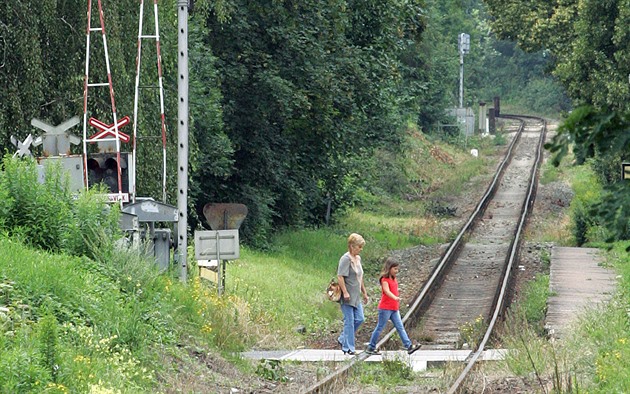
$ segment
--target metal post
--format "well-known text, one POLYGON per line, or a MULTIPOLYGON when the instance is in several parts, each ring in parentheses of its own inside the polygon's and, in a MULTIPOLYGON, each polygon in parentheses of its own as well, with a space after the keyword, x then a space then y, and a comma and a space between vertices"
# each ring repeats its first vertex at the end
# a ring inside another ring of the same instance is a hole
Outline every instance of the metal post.
POLYGON ((488 111, 488 130, 489 134, 496 134, 496 130, 495 109, 493 108, 489 108, 488 111))
POLYGON ((500 116, 500 98, 499 96, 495 96, 494 99, 494 114, 496 117, 500 116))
POLYGON ((178 260, 181 265, 180 281, 187 282, 187 201, 188 179, 188 117, 189 113, 188 104, 188 36, 188 0, 178 0, 178 112, 178 191, 177 196, 179 217, 178 218, 178 260))
MULTIPOLYGON (((223 294, 225 290, 226 280, 226 260, 219 261, 218 262, 218 264, 221 264, 221 275, 218 279, 219 283, 219 295, 223 294)), ((223 214, 224 217, 223 228, 227 230, 228 228, 228 210, 226 209, 223 214)), ((217 246, 217 251, 219 248, 219 246, 217 246)))
POLYGON ((216 231, 215 234, 216 247, 217 273, 217 291, 219 296, 223 294, 223 288, 222 279, 224 275, 224 268, 220 259, 220 231, 216 231))

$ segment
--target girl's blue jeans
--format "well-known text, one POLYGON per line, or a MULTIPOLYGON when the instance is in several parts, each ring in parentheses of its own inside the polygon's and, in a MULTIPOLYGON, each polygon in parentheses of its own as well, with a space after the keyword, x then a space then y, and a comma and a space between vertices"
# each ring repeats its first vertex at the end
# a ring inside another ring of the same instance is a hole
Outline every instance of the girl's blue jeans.
POLYGON ((355 333, 364 320, 364 313, 362 304, 358 303, 357 308, 347 304, 341 304, 341 310, 343 315, 344 321, 343 331, 338 339, 338 340, 341 345, 344 352, 350 351, 355 352, 355 333))
POLYGON ((371 349, 375 349, 379 337, 386 325, 389 319, 391 320, 398 333, 405 348, 408 349, 411 347, 412 343, 409 338, 404 328, 399 311, 397 310, 392 310, 378 309, 378 321, 377 326, 373 332, 371 336, 369 347, 371 349))

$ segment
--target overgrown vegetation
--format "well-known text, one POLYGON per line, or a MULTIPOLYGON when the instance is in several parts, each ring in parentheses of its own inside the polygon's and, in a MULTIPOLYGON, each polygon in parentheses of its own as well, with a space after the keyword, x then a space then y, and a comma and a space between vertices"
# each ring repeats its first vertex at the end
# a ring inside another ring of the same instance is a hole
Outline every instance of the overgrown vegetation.
MULTIPOLYGON (((623 392, 628 386, 628 373, 624 359, 628 350, 627 328, 630 323, 626 309, 630 298, 625 289, 630 275, 627 240, 608 244, 607 265, 616 269, 619 274, 618 290, 608 305, 598 305, 583 312, 579 319, 563 337, 562 341, 549 341, 543 325, 549 291, 549 275, 539 275, 522 290, 518 302, 512 305, 506 325, 506 332, 501 337, 503 347, 513 349, 507 356, 505 365, 511 373, 522 378, 530 386, 543 391, 551 387, 554 393, 577 393, 581 392, 598 393, 623 392)), ((572 167, 565 163, 558 167, 545 166, 542 179, 548 184, 559 181, 566 181, 572 185, 574 194, 569 208, 564 214, 570 221, 554 216, 554 220, 571 231, 570 244, 580 243, 601 246, 606 235, 600 223, 590 215, 589 207, 601 201, 601 184, 592 167, 592 161, 586 161, 583 165, 572 167)), ((540 257, 548 265, 550 255, 542 253, 540 257)), ((538 229, 537 240, 545 240, 546 236, 538 229)))
POLYGON ((608 256, 608 261, 613 264, 620 274, 619 290, 608 305, 598 305, 585 311, 564 337, 562 341, 548 341, 542 331, 542 309, 545 304, 544 296, 548 290, 548 278, 543 276, 531 283, 523 297, 523 302, 513 309, 507 324, 508 329, 503 338, 503 347, 512 349, 506 358, 506 365, 514 375, 522 377, 533 387, 537 387, 541 390, 551 384, 555 393, 576 393, 580 392, 599 393, 624 392, 630 381, 630 376, 625 361, 629 351, 629 341, 627 328, 630 323, 625 306, 630 300, 627 292, 623 291, 630 277, 630 261, 626 252, 629 242, 620 242, 615 244, 608 256))
POLYGON ((0 173, 0 188, 4 198, 0 198, 0 230, 4 230, 10 236, 20 240, 26 244, 53 252, 62 252, 77 256, 83 255, 93 257, 92 252, 123 236, 118 229, 118 212, 116 207, 104 205, 103 190, 97 187, 79 194, 71 192, 68 181, 59 165, 45 166, 44 183, 38 183, 38 168, 33 160, 21 160, 5 155, 2 165, 3 169, 0 173))
POLYGON ((4 215, 0 221, 3 225, 0 241, 0 392, 153 392, 172 378, 166 376, 174 372, 161 361, 168 354, 173 358, 182 358, 191 346, 197 349, 219 348, 226 351, 243 349, 248 337, 243 331, 249 317, 246 304, 236 296, 220 298, 195 279, 190 287, 159 274, 151 257, 142 250, 117 246, 116 214, 94 190, 73 197, 57 171, 49 171, 43 184, 37 182, 35 162, 4 157, 4 171, 0 172, 0 188, 9 198, 0 201, 4 215))

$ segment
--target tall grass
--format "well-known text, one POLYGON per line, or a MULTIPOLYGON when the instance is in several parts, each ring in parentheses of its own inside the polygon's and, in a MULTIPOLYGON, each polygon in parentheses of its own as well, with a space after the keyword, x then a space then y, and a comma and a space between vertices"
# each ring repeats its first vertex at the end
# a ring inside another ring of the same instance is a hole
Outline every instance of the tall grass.
POLYGON ((592 355, 592 376, 597 388, 589 392, 597 393, 626 392, 630 386, 630 370, 627 366, 627 361, 630 357, 630 336, 628 328, 630 327, 630 318, 628 314, 628 306, 630 302, 630 294, 627 290, 630 284, 630 257, 628 253, 630 241, 616 242, 610 252, 609 258, 613 263, 619 274, 618 292, 612 302, 605 309, 596 311, 582 320, 582 329, 581 334, 588 337, 588 354, 592 355))
POLYGON ((229 264, 227 268, 227 289, 247 301, 251 307, 254 321, 259 325, 258 347, 272 348, 280 343, 299 346, 306 339, 296 335, 295 330, 303 326, 307 336, 315 335, 328 328, 339 316, 339 305, 324 298, 324 290, 331 278, 336 277, 337 265, 340 257, 347 249, 346 235, 339 235, 327 230, 305 230, 282 234, 275 241, 276 251, 265 253, 242 248, 240 259, 229 264))
POLYGON ((543 280, 530 286, 526 297, 529 301, 525 301, 511 312, 503 345, 511 350, 506 359, 506 363, 512 373, 534 382, 539 380, 541 388, 551 386, 553 390, 547 392, 564 393, 626 393, 630 384, 630 371, 627 366, 627 361, 630 357, 630 337, 628 333, 630 322, 627 306, 630 302, 630 293, 625 290, 630 286, 630 258, 627 253, 630 241, 614 243, 608 256, 608 263, 613 265, 619 273, 618 290, 610 302, 604 305, 594 305, 581 313, 560 341, 549 341, 540 333, 540 317, 534 320, 529 318, 540 313, 530 314, 527 310, 538 311, 538 307, 530 308, 526 306, 530 301, 533 305, 542 305, 541 294, 548 292, 543 280))
POLYGON ((10 235, 21 240, 28 245, 55 252, 65 252, 74 255, 90 255, 90 251, 100 247, 102 240, 121 238, 118 228, 118 209, 105 204, 104 191, 98 187, 79 193, 71 192, 67 178, 62 171, 60 163, 45 167, 44 183, 39 183, 37 165, 33 159, 19 159, 6 155, 3 160, 4 171, 0 172, 0 227, 10 235))
MULTIPOLYGON (((0 237, 0 392, 48 391, 57 392, 90 392, 92 386, 124 392, 158 392, 166 373, 179 374, 170 370, 171 366, 162 364, 165 354, 175 355, 179 358, 193 347, 198 351, 212 347, 226 351, 242 350, 247 340, 248 306, 237 297, 220 297, 196 278, 190 287, 159 274, 154 262, 134 251, 119 251, 109 255, 114 260, 110 266, 84 257, 55 254, 29 249, 17 241, 0 237)), ((193 361, 182 361, 181 368, 193 361)))

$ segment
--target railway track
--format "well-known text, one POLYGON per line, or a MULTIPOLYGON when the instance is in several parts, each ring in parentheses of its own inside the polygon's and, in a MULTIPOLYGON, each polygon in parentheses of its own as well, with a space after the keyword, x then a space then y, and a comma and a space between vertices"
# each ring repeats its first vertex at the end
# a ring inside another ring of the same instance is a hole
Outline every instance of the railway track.
MULTIPOLYGON (((468 220, 441 258, 433 272, 402 319, 411 338, 422 338, 422 349, 459 349, 465 340, 474 346, 459 376, 452 384, 448 392, 456 393, 463 384, 469 372, 487 345, 496 324, 503 315, 506 301, 510 295, 510 282, 517 258, 523 230, 534 201, 546 130, 546 122, 540 118, 516 115, 505 115, 501 117, 519 121, 518 130, 486 191, 468 220), (486 328, 474 338, 462 338, 460 328, 464 325, 486 328)), ((335 392, 353 366, 365 360, 369 355, 362 352, 346 364, 302 392, 313 393, 335 392)), ((382 339, 376 347, 386 348, 395 330, 391 330, 382 339)))

